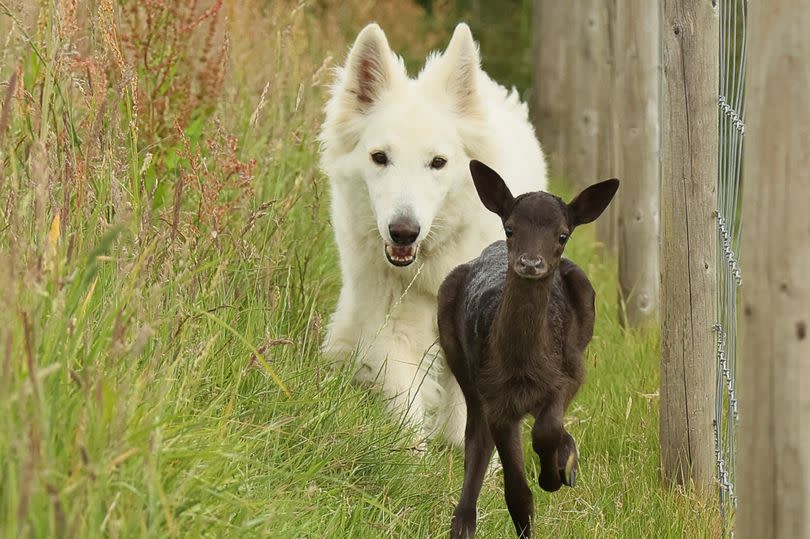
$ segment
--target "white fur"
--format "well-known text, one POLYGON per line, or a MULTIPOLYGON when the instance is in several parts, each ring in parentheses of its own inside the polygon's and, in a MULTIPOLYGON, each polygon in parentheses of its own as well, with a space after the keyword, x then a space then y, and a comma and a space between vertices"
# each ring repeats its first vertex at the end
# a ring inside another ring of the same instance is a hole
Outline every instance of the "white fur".
POLYGON ((479 202, 468 168, 470 159, 479 159, 501 173, 514 195, 547 188, 546 165, 525 107, 516 94, 493 82, 480 68, 478 50, 467 25, 459 23, 444 54, 431 56, 417 79, 408 78, 402 60, 392 53, 381 27, 371 23, 359 34, 332 89, 321 134, 323 168, 330 180, 332 221, 340 257, 342 287, 323 349, 329 358, 354 360, 357 381, 379 386, 395 410, 430 434, 440 431, 450 443, 462 445, 465 425, 465 406, 460 390, 438 355, 436 313, 438 287, 452 268, 479 255, 483 247, 503 237, 502 224, 479 202), (413 217, 421 227, 417 260, 407 267, 397 267, 386 261, 384 245, 391 242, 387 228, 392 219, 403 214, 413 217), (388 167, 373 163, 369 154, 385 150, 390 160, 388 167), (428 166, 435 155, 448 159, 445 167, 437 171, 428 166))

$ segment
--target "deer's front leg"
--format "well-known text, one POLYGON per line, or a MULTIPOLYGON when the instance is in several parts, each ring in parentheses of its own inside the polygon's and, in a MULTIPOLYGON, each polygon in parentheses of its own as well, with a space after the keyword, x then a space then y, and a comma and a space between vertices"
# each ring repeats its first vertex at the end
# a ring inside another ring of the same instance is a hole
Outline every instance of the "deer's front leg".
POLYGON ((477 502, 487 468, 494 446, 492 438, 480 407, 476 407, 471 414, 467 415, 465 438, 464 480, 460 500, 455 510, 451 524, 451 539, 472 539, 475 533, 477 513, 477 502))
POLYGON ((572 436, 563 427, 563 413, 564 407, 562 402, 555 402, 543 410, 535 414, 536 420, 532 430, 532 436, 533 448, 540 458, 541 462, 541 470, 539 480, 540 487, 547 491, 552 492, 557 490, 564 484, 571 487, 575 484, 578 460, 576 445, 572 436))
POLYGON ((519 538, 530 538, 532 534, 532 523, 534 510, 532 493, 526 481, 522 446, 520 432, 520 420, 511 423, 490 425, 490 429, 503 467, 505 499, 519 538))

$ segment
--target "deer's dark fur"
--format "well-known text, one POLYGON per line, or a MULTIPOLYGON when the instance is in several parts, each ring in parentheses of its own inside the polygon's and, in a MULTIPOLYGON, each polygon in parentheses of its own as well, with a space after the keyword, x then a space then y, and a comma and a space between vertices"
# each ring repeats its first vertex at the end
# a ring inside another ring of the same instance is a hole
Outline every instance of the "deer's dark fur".
POLYGON ((576 226, 593 221, 604 211, 618 188, 618 180, 609 180, 590 186, 569 204, 553 195, 538 191, 513 198, 500 175, 480 162, 471 161, 470 168, 478 194, 485 206, 502 218, 507 239, 488 246, 479 257, 451 272, 440 287, 438 318, 440 341, 450 368, 461 388, 468 406, 465 439, 465 474, 461 498, 454 514, 451 528, 454 539, 474 536, 477 500, 492 451, 496 447, 503 467, 505 499, 519 537, 532 536, 533 497, 525 477, 520 428, 522 418, 529 413, 536 417, 531 440, 541 462, 539 484, 546 491, 557 491, 563 484, 574 486, 577 467, 576 443, 563 427, 563 413, 583 381, 583 353, 594 332, 594 291, 584 272, 572 262, 561 258, 565 243, 576 226))

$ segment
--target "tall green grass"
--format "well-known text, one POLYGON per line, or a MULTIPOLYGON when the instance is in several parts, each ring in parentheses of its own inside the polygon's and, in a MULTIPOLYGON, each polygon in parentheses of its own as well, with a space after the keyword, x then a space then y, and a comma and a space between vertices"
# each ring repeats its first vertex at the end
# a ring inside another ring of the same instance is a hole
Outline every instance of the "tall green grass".
MULTIPOLYGON (((426 452, 413 451, 413 434, 386 413, 379 397, 351 384, 347 368, 326 363, 317 350, 339 286, 337 260, 329 226, 326 181, 317 171, 316 131, 330 56, 341 58, 345 45, 332 2, 303 7, 289 2, 211 4, 186 12, 178 4, 42 2, 41 7, 0 5, 0 26, 8 36, 0 62, 2 109, 0 117, 0 523, 1 537, 444 537, 462 480, 462 453, 433 443, 426 452), (230 58, 218 56, 228 31, 230 58)), ((565 537, 708 537, 720 534, 713 501, 659 486, 657 439, 657 335, 623 330, 618 322, 613 264, 597 255, 591 234, 583 230, 571 241, 569 252, 590 274, 599 293, 596 336, 588 354, 588 381, 568 412, 568 426, 580 445, 582 479, 577 488, 550 495, 536 489, 538 534, 565 537)), ((501 477, 496 473, 486 481, 480 504, 480 536, 508 538, 513 531, 501 496, 501 477)), ((534 483, 538 464, 532 457, 526 467, 534 483)), ((369 7, 358 1, 353 13, 366 14, 369 7)), ((388 25, 402 15, 390 10, 388 25)))

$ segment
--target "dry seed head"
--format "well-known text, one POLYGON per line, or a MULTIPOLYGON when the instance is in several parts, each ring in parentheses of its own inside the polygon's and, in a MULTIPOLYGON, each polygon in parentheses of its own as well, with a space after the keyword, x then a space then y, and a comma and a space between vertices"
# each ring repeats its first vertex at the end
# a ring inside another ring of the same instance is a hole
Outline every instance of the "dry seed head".
POLYGON ((100 0, 98 10, 98 17, 103 39, 107 47, 112 53, 115 61, 120 72, 123 73, 127 70, 125 64, 119 45, 119 41, 117 35, 115 19, 115 12, 112 0, 100 0))
POLYGON ((270 81, 267 81, 264 87, 260 96, 259 102, 252 115, 249 124, 251 128, 255 127, 257 123, 259 114, 264 107, 266 103, 266 99, 270 86, 270 81))

